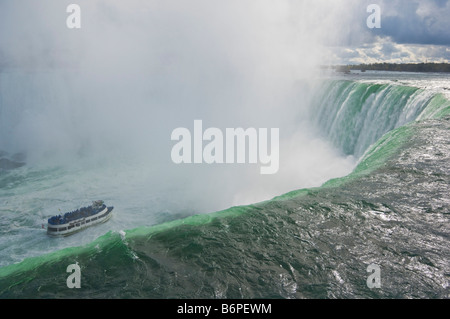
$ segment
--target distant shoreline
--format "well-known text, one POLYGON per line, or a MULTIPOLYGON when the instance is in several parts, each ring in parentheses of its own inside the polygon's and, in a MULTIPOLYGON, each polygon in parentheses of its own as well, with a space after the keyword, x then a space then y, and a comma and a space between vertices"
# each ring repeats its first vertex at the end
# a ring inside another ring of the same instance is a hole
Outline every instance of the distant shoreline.
POLYGON ((373 64, 345 65, 323 66, 323 68, 333 69, 339 72, 347 73, 352 70, 369 71, 383 71, 406 72, 418 72, 441 73, 450 73, 450 64, 446 63, 409 63, 405 64, 387 63, 375 63, 373 64))

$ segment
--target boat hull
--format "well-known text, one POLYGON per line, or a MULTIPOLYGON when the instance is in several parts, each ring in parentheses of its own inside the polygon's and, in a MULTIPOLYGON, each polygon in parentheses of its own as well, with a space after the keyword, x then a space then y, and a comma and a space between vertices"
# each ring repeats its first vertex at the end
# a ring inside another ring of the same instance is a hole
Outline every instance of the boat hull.
POLYGON ((87 217, 78 219, 62 225, 52 225, 48 224, 47 229, 47 234, 51 237, 64 237, 69 236, 87 228, 96 225, 103 223, 107 221, 112 217, 112 213, 113 207, 106 207, 104 210, 94 215, 87 217))

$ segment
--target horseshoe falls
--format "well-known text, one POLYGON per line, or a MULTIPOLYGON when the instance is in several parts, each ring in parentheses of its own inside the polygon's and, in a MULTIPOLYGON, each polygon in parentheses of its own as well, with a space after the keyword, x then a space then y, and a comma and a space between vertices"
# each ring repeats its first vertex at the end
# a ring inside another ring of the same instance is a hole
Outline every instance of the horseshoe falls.
POLYGON ((317 104, 321 106, 314 118, 325 135, 340 149, 346 154, 361 157, 367 148, 384 134, 393 129, 415 120, 431 101, 435 97, 432 92, 425 92, 418 88, 398 85, 345 81, 331 82, 322 90, 329 93, 322 96, 322 100, 317 104))
MULTIPOLYGON (((68 105, 60 92, 65 90, 63 79, 49 75, 39 78, 34 75, 4 74, 0 76, 0 110, 2 161, 0 173, 0 298, 449 298, 450 250, 449 240, 450 184, 450 79, 447 75, 368 72, 364 74, 326 77, 318 81, 297 125, 308 128, 308 133, 292 134, 285 152, 280 154, 280 168, 286 155, 290 158, 288 176, 295 177, 286 188, 273 185, 271 196, 251 203, 235 203, 229 198, 214 207, 224 193, 240 194, 258 187, 239 173, 212 174, 213 180, 197 175, 196 184, 204 183, 203 188, 187 191, 187 180, 164 178, 157 174, 161 167, 131 159, 97 144, 96 135, 114 124, 97 113, 90 113, 98 120, 83 122, 86 109, 77 109, 77 115, 52 105, 68 105), (92 200, 102 199, 116 208, 109 222, 63 239, 49 238, 42 226, 49 217, 61 211, 70 211, 92 200), (17 136, 18 132, 38 132, 55 138, 60 148, 67 150, 64 165, 48 152, 21 155, 16 143, 4 136, 17 136), (82 280, 80 289, 68 289, 66 267, 76 263, 80 266, 82 280), (378 265, 381 279, 379 288, 368 287, 369 265, 378 265), (313 182, 299 178, 312 170, 324 173, 313 182), (89 153, 99 149, 100 156, 87 160, 89 153), (222 191, 212 196, 207 190, 215 187, 222 191), (31 102, 39 108, 27 108, 31 102), (326 145, 327 152, 317 152, 326 145), (148 183, 157 177, 158 184, 148 183), (33 92, 24 97, 22 91, 33 92), (69 152, 75 144, 77 152, 69 152)), ((208 173, 220 168, 208 167, 208 173)))

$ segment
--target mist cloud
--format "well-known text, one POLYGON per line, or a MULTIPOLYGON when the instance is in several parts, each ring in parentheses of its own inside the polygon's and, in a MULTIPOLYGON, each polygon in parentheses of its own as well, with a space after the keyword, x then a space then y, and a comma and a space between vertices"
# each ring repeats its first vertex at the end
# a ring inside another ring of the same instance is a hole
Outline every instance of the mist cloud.
POLYGON ((332 175, 347 173, 352 164, 348 161, 335 159, 340 155, 325 143, 306 142, 309 130, 305 117, 317 67, 329 58, 323 46, 347 11, 339 2, 321 1, 292 1, 244 0, 218 1, 194 0, 190 1, 80 0, 82 29, 67 29, 66 24, 68 1, 14 1, 2 1, 0 7, 0 49, 2 61, 0 148, 26 150, 37 161, 51 161, 69 165, 87 158, 102 163, 124 161, 131 164, 138 162, 150 171, 147 186, 180 188, 192 193, 192 198, 204 197, 224 208, 230 205, 265 199, 293 189, 319 185, 332 175), (280 128, 280 171, 276 176, 261 178, 257 166, 176 166, 169 157, 173 144, 170 138, 172 130, 178 127, 190 127, 196 119, 201 119, 206 127, 229 128, 280 128))

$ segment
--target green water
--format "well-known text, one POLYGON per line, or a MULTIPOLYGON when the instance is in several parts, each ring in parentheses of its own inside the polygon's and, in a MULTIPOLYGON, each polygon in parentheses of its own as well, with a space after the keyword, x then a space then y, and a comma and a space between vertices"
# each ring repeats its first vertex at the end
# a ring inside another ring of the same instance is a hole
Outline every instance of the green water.
MULTIPOLYGON (((366 85, 344 82, 336 84, 336 99, 345 104, 344 94, 360 101, 343 113, 352 124, 345 126, 333 124, 334 133, 353 136, 357 116, 366 118, 370 112, 376 113, 387 122, 377 133, 382 134, 365 151, 356 169, 348 176, 332 180, 317 188, 296 190, 267 201, 247 206, 233 207, 223 211, 187 217, 147 227, 109 232, 84 246, 67 248, 35 257, 26 258, 23 262, 0 268, 0 298, 448 298, 449 239, 450 132, 449 103, 441 95, 421 99, 422 104, 409 110, 419 120, 396 126, 403 113, 410 105, 404 101, 417 96, 418 88, 390 88, 385 85, 366 85), (366 284, 368 264, 379 264, 381 271, 381 289, 371 289, 366 284), (67 288, 67 266, 75 263, 81 267, 81 289, 67 288), (399 104, 380 110, 363 112, 364 107, 377 101, 384 105, 393 98, 399 104), (385 135, 380 132, 391 126, 385 135)), ((355 144, 348 139, 341 146, 344 151, 355 144)), ((321 121, 340 121, 336 113, 321 121)))

